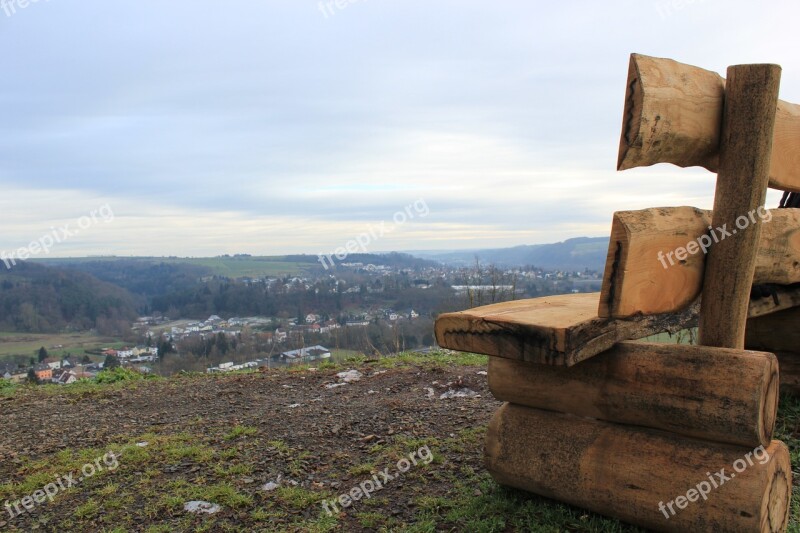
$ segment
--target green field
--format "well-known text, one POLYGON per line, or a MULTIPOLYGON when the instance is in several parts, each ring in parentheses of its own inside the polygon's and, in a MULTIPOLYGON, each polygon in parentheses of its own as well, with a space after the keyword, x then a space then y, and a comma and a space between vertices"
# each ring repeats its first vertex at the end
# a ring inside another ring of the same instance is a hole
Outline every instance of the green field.
POLYGON ((214 275, 226 276, 231 278, 294 275, 303 273, 316 263, 305 263, 284 261, 279 257, 215 257, 213 258, 186 258, 176 259, 170 258, 162 260, 167 263, 179 263, 210 268, 214 275))
POLYGON ((35 334, 8 332, 0 332, 0 360, 14 355, 35 356, 40 347, 44 346, 52 357, 60 357, 69 353, 76 355, 83 355, 86 349, 109 347, 121 348, 124 344, 115 338, 98 336, 87 333, 41 334, 35 334), (55 346, 62 346, 59 348, 52 348, 55 346))
POLYGON ((216 275, 234 278, 294 275, 302 274, 319 264, 314 256, 308 256, 308 262, 287 261, 284 256, 226 256, 199 258, 154 257, 122 257, 104 256, 98 257, 64 258, 45 258, 37 259, 33 261, 48 265, 62 265, 71 263, 100 262, 109 262, 127 260, 132 260, 153 263, 184 264, 207 268, 210 270, 209 275, 216 275))

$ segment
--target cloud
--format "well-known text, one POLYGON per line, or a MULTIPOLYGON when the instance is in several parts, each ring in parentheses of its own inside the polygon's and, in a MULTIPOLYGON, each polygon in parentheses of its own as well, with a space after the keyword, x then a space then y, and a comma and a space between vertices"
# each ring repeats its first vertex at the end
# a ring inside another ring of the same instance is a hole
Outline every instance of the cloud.
POLYGON ((68 245, 69 253, 187 254, 316 252, 341 245, 368 225, 385 219, 410 202, 423 197, 432 210, 430 216, 375 244, 379 249, 471 247, 546 242, 574 236, 607 234, 613 211, 664 205, 711 206, 714 188, 713 174, 664 166, 618 173, 614 172, 628 55, 632 51, 671 57, 721 71, 729 64, 770 60, 784 65, 782 98, 800 102, 800 60, 796 58, 797 40, 789 22, 800 8, 786 1, 777 20, 755 3, 698 0, 661 18, 665 2, 641 2, 545 4, 517 1, 497 5, 474 1, 373 0, 356 2, 326 18, 314 0, 225 3, 182 0, 166 3, 50 0, 31 4, 8 18, 0 11, 0 44, 4 53, 4 83, 0 88, 0 184, 3 188, 0 244, 11 247, 34 237, 55 221, 70 219, 109 200, 119 215, 113 224, 68 245))

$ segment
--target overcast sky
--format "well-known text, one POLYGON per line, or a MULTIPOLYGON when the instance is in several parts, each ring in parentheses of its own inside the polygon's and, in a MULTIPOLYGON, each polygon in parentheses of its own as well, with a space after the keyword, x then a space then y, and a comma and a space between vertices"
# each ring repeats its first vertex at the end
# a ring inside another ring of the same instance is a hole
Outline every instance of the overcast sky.
MULTIPOLYGON (((81 217, 105 207, 106 214, 52 248, 51 257, 104 254, 205 256, 229 253, 326 253, 384 222, 391 231, 370 240, 369 251, 482 248, 553 242, 572 237, 608 235, 613 211, 674 205, 711 208, 716 176, 706 171, 662 165, 619 173, 615 171, 629 54, 635 52, 675 59, 722 73, 731 64, 769 62, 783 65, 781 98, 800 103, 800 33, 796 28, 800 7, 796 1, 768 2, 717 0, 574 2, 438 0, 342 0, 327 7, 316 0, 38 0, 3 0, 0 15, 0 251, 12 251, 68 223, 74 232, 81 217), (416 202, 425 209, 409 208, 404 224, 394 225, 395 214, 416 202)), ((770 193, 768 205, 777 205, 778 193, 770 193)))

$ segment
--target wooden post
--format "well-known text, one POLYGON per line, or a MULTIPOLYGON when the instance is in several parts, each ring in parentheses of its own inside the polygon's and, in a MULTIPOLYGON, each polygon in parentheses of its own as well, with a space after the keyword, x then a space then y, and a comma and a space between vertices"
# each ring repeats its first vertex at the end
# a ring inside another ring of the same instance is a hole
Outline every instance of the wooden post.
POLYGON ((754 276, 756 253, 761 231, 760 220, 755 216, 756 210, 764 205, 768 181, 781 70, 778 65, 739 65, 728 68, 720 150, 720 166, 715 197, 711 233, 717 242, 710 249, 705 272, 700 321, 700 344, 710 346, 743 349, 749 296, 754 276))

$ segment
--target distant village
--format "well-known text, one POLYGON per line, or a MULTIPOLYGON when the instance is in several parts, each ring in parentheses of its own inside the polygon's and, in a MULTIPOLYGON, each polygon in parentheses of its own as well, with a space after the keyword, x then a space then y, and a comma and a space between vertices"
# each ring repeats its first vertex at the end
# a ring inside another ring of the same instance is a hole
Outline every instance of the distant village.
MULTIPOLYGON (((377 304, 365 305, 361 309, 347 308, 333 317, 318 311, 289 318, 285 312, 280 316, 234 316, 226 318, 213 314, 204 320, 183 319, 155 314, 138 318, 132 325, 132 337, 139 340, 132 346, 118 345, 60 358, 40 355, 28 365, 0 364, 0 377, 12 381, 32 381, 65 385, 84 379, 91 379, 108 367, 130 368, 139 372, 167 374, 182 370, 218 373, 304 363, 310 364, 331 359, 336 350, 362 351, 367 347, 374 349, 382 335, 383 344, 381 352, 431 348, 436 344, 432 332, 434 315, 427 297, 428 308, 421 311, 412 307, 398 310, 377 304)), ((334 290, 366 303, 388 301, 380 295, 389 287, 398 287, 400 282, 420 294, 437 291, 433 300, 441 310, 453 310, 497 301, 568 292, 590 292, 599 289, 601 277, 597 272, 546 271, 534 268, 497 269, 491 268, 475 271, 467 268, 435 267, 413 270, 388 266, 357 263, 342 263, 337 270, 313 279, 298 276, 283 279, 268 277, 242 277, 234 281, 290 294, 294 291, 308 292, 334 290), (445 306, 441 303, 442 293, 450 300, 445 306)))

